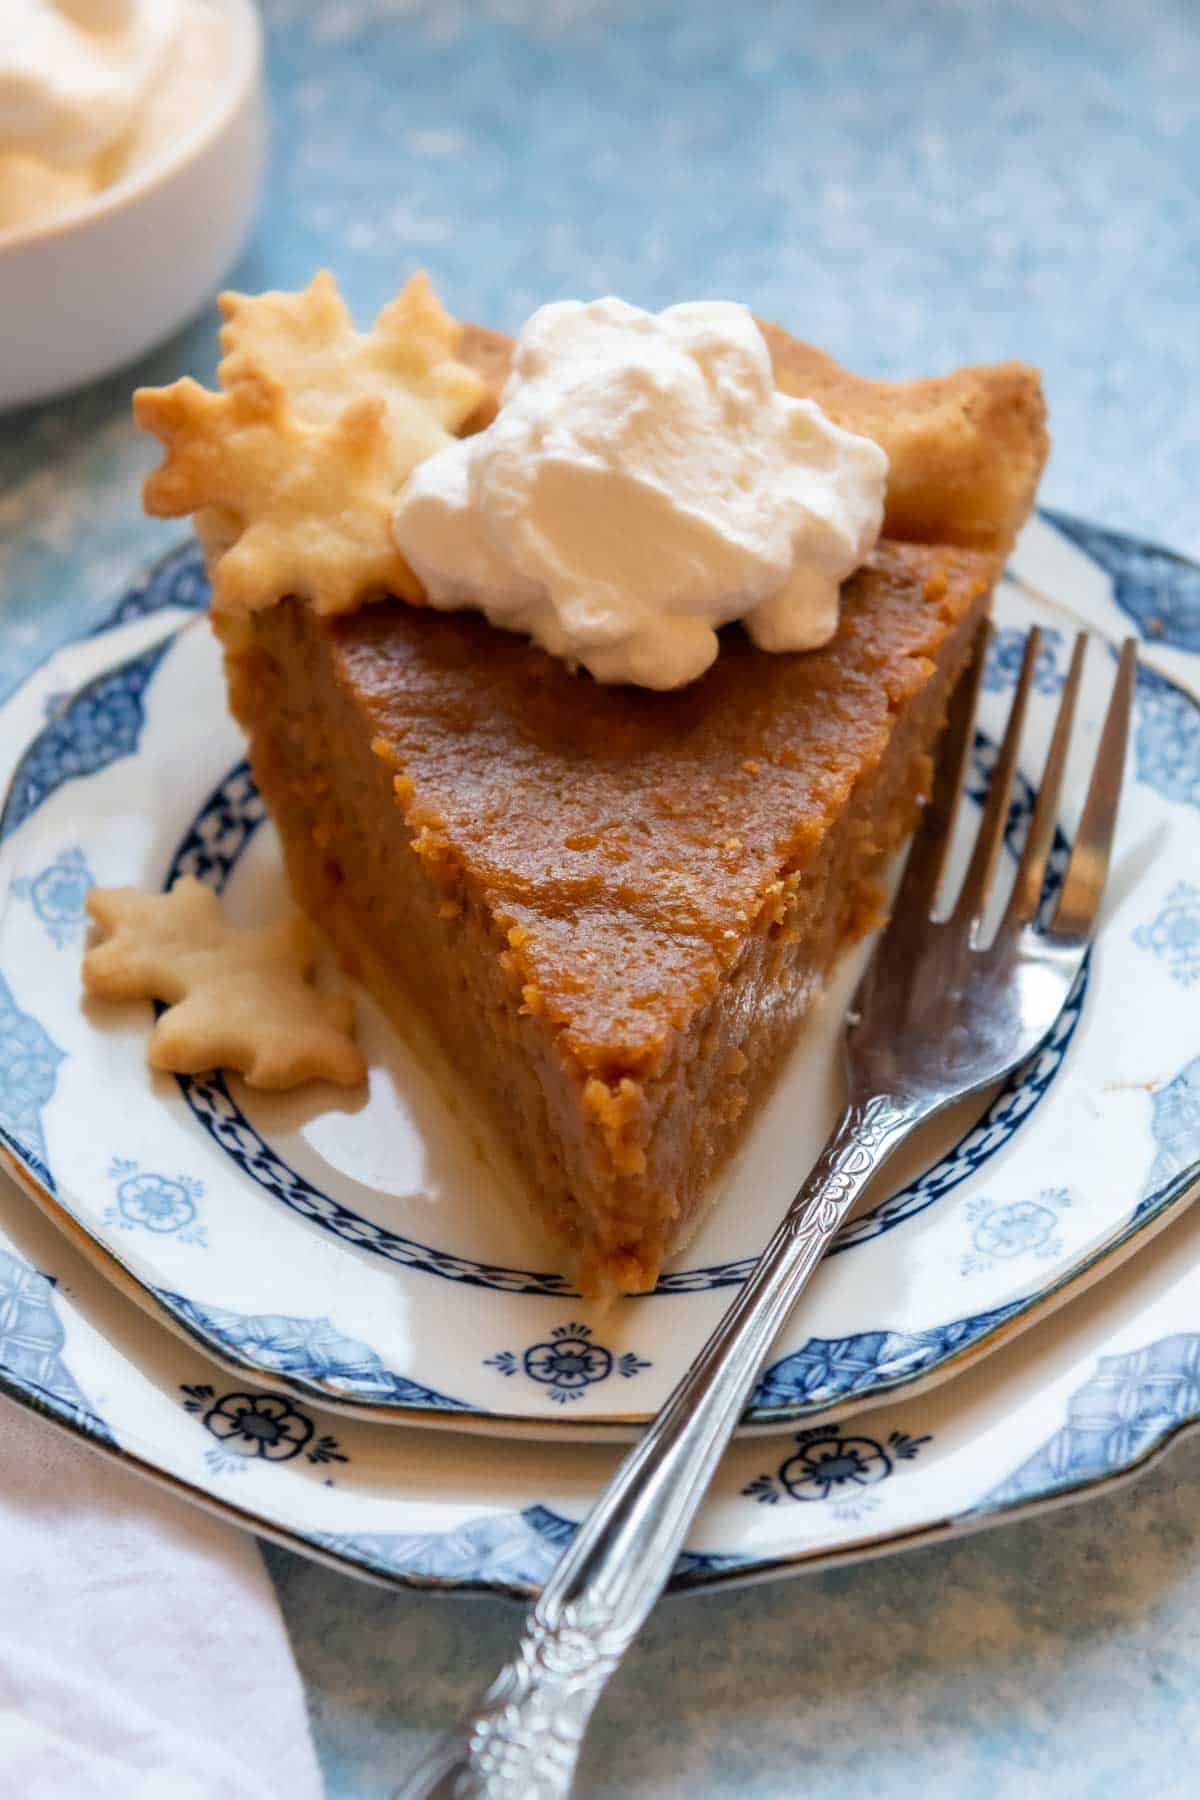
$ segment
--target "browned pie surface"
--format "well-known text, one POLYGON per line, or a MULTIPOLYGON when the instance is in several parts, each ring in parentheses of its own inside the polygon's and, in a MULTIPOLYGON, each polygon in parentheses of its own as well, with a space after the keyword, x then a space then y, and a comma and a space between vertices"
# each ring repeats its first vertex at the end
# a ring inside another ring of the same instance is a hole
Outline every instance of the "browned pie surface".
POLYGON ((675 1033, 733 963, 783 873, 806 867, 860 780, 886 752, 894 719, 927 676, 948 624, 986 583, 986 571, 968 555, 885 547, 843 594, 843 625, 833 645, 813 654, 774 657, 755 650, 739 630, 725 632, 720 655, 706 677, 677 693, 608 688, 567 672, 560 662, 473 617, 446 618, 395 605, 367 609, 329 629, 332 670, 355 696, 366 727, 415 785, 407 816, 420 831, 417 850, 439 882, 464 881, 500 922, 528 933, 513 956, 523 980, 536 984, 538 1008, 583 1069, 608 1077, 655 1070, 675 1033))
POLYGON ((231 693, 300 898, 374 992, 398 1016, 413 993, 515 1150, 539 1209, 589 1292, 652 1284, 662 1257, 698 1213, 707 1179, 728 1153, 838 950, 879 918, 881 863, 911 827, 929 776, 929 752, 992 579, 994 560, 969 551, 886 544, 843 591, 842 625, 833 644, 808 655, 763 655, 734 627, 705 678, 671 694, 601 686, 471 613, 445 615, 389 601, 340 618, 321 618, 297 601, 266 610, 230 656, 231 693))

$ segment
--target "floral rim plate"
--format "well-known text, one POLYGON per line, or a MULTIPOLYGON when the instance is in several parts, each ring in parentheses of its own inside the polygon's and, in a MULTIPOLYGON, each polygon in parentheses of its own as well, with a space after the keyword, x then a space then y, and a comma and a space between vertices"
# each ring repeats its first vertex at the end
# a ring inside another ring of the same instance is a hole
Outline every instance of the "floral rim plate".
MULTIPOLYGON (((224 1363, 291 1394, 397 1421, 513 1435, 626 1433, 651 1416, 711 1327, 816 1151, 836 1109, 837 1023, 856 972, 848 966, 785 1073, 699 1236, 654 1292, 599 1315, 545 1268, 511 1180, 427 1044, 400 1042, 364 1000, 360 1019, 371 1071, 369 1098, 319 1092, 255 1097, 234 1079, 150 1077, 144 1064, 148 1007, 84 1010, 78 991, 84 896, 90 881, 160 886, 186 870, 222 889, 242 921, 277 912, 285 897, 278 851, 225 709, 217 650, 194 614, 205 598, 204 574, 191 547, 171 556, 123 598, 106 629, 56 656, 7 705, 2 720, 20 757, 0 827, 0 1146, 25 1188, 124 1291, 224 1363)), ((1104 937, 1052 1042, 986 1106, 939 1124, 847 1227, 764 1373, 746 1422, 761 1429, 851 1413, 890 1393, 914 1394, 1010 1339, 1133 1250, 1184 1204, 1199 1151, 1200 1018, 1186 993, 1200 975, 1200 572, 1190 563, 1075 521, 1042 517, 1028 529, 1001 592, 973 785, 980 790, 1029 623, 1044 626, 1025 778, 1009 827, 1016 848, 1077 621, 1115 638, 1136 625, 1148 643, 1104 937)), ((1112 656, 1094 645, 1082 710, 1081 765, 1105 701, 1112 656)))
MULTIPOLYGON (((396 1585, 526 1596, 540 1587, 619 1455, 619 1446, 456 1437, 330 1413, 222 1369, 195 1346, 143 1318, 0 1174, 0 1392, 66 1427, 95 1447, 237 1523, 356 1574, 396 1585)), ((1139 1468, 1200 1418, 1200 1209, 1193 1209, 1118 1272, 994 1357, 934 1391, 780 1436, 741 1438, 729 1450, 672 1578, 676 1589, 698 1589, 775 1577, 1003 1522, 1034 1506, 1095 1491, 1139 1468)))

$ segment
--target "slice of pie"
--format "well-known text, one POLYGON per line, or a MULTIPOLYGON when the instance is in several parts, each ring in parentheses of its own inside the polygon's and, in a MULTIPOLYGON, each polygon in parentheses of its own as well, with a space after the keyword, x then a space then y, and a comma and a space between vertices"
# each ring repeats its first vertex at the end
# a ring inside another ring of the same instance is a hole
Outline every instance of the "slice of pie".
MULTIPOLYGON (((1008 544, 1028 511, 1046 447, 1037 376, 1017 365, 896 388, 860 381, 770 326, 767 330, 780 385, 814 396, 837 421, 876 437, 892 455, 885 540, 843 589, 840 630, 825 649, 798 655, 765 655, 732 627, 706 676, 675 692, 600 685, 473 613, 438 613, 391 598, 341 613, 296 598, 219 618, 233 710, 247 731, 255 776, 277 825, 295 894, 355 974, 401 1025, 416 1000, 513 1152, 560 1261, 589 1296, 645 1290, 697 1222, 714 1174, 736 1146, 837 955, 882 918, 884 864, 911 829, 929 784, 932 750, 1008 544)), ((458 399, 468 430, 487 421, 505 367, 508 340, 468 327, 456 354, 486 385, 458 399)))

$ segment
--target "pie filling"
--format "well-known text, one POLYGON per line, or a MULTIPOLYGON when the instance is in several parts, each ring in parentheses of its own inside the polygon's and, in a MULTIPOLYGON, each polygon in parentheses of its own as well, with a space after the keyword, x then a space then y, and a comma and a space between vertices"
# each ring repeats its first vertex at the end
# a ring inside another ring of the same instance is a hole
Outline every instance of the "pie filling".
MULTIPOLYGON (((186 381, 135 396, 135 413, 167 450, 144 493, 151 512, 194 515, 207 553, 231 697, 301 905, 399 1025, 421 1010, 509 1148, 558 1262, 590 1297, 646 1290, 697 1222, 713 1177, 736 1146, 837 956, 884 916, 883 871, 928 795, 935 743, 1004 556, 1029 510, 1047 446, 1037 373, 1018 363, 897 385, 860 379, 737 306, 704 302, 651 316, 616 300, 542 308, 516 342, 455 322, 418 276, 360 334, 327 274, 301 294, 224 295, 220 392, 186 381)), ((354 1074, 354 1046, 321 1039, 308 1058, 354 1074)), ((314 1014, 301 945, 291 979, 295 1002, 314 1014)), ((198 1054, 180 1027, 159 1056, 198 1054)), ((267 1056, 248 1040, 239 1067, 267 1056)))
POLYGON ((884 862, 911 829, 930 782, 931 752, 988 596, 993 563, 977 553, 886 544, 842 592, 842 624, 832 645, 803 657, 766 657, 734 633, 703 681, 671 695, 596 687, 533 647, 467 614, 433 616, 392 601, 334 620, 293 601, 262 612, 228 655, 231 704, 248 733, 254 773, 281 835, 291 882, 301 904, 331 937, 344 964, 400 1024, 415 1001, 435 1027, 455 1067, 467 1073, 512 1152, 563 1264, 590 1296, 652 1288, 663 1260, 694 1226, 712 1177, 737 1143, 837 955, 882 918, 884 862))

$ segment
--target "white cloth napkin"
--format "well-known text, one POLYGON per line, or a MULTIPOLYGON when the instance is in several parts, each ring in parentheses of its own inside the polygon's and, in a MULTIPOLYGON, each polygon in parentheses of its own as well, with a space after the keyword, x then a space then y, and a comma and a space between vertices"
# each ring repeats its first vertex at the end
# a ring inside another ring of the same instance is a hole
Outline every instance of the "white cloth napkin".
POLYGON ((0 1400, 0 1797, 11 1800, 320 1800, 322 1785, 308 1727, 303 1691, 273 1590, 254 1539, 119 1468, 7 1400, 0 1400))

